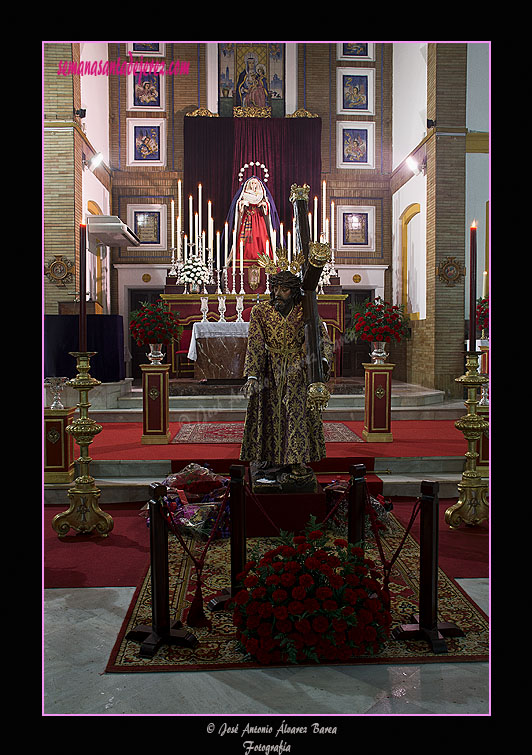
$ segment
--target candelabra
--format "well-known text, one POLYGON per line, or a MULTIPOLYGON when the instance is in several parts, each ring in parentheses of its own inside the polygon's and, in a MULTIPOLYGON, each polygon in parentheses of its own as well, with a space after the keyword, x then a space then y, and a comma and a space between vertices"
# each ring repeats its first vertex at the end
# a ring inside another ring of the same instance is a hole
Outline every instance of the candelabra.
POLYGON ((89 465, 92 460, 88 454, 88 448, 96 436, 103 428, 88 416, 89 403, 88 392, 102 383, 89 375, 90 359, 96 352, 69 352, 77 361, 77 369, 78 373, 74 379, 65 384, 79 391, 80 399, 78 404, 79 416, 66 429, 75 439, 80 448, 80 476, 74 480, 74 487, 69 490, 70 505, 67 511, 56 515, 52 521, 52 526, 61 538, 65 536, 71 528, 81 533, 89 533, 95 529, 104 538, 113 528, 113 520, 111 516, 100 509, 98 502, 101 492, 95 485, 94 479, 89 473, 89 465))
POLYGON ((221 322, 225 322, 226 300, 226 299, 224 295, 220 295, 219 297, 218 295, 218 301, 219 321, 221 322))
POLYGON ((478 389, 488 382, 488 377, 478 373, 478 352, 468 352, 466 358, 466 374, 454 380, 467 388, 469 398, 465 401, 468 413, 455 422, 455 427, 463 433, 468 443, 468 450, 465 455, 466 459, 466 467, 462 475, 462 481, 458 484, 459 496, 457 503, 447 509, 445 513, 445 521, 452 528, 457 528, 461 524, 476 525, 487 519, 489 515, 487 499, 488 489, 486 480, 482 478, 477 469, 477 459, 479 455, 476 449, 477 443, 489 428, 489 423, 477 413, 478 399, 478 389))
POLYGON ((209 307, 208 302, 208 297, 203 295, 200 299, 201 303, 200 310, 202 314, 202 322, 207 322, 207 315, 209 307))
POLYGON ((179 274, 179 262, 180 261, 176 260, 175 253, 177 249, 175 247, 171 247, 170 250, 172 254, 171 263, 171 268, 168 275, 170 277, 174 277, 178 278, 179 274))
POLYGON ((244 307, 243 303, 244 299, 243 295, 238 295, 236 299, 236 307, 237 317, 236 321, 239 322, 243 322, 242 318, 242 314, 244 307))

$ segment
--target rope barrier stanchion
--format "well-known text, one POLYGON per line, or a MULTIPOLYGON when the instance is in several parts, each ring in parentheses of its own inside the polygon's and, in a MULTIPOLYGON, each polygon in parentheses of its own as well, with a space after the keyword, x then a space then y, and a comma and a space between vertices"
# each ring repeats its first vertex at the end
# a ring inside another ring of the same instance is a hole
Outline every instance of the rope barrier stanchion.
POLYGON ((365 532, 366 484, 365 478, 366 472, 366 466, 363 464, 350 465, 351 485, 348 492, 348 508, 347 537, 349 543, 363 548, 364 544, 365 532))
POLYGON ((438 600, 438 546, 439 524, 439 504, 438 495, 439 483, 423 481, 421 485, 420 520, 420 554, 419 577, 419 614, 413 614, 411 618, 412 623, 400 625, 392 630, 392 638, 399 640, 411 640, 424 639, 429 642, 434 653, 447 653, 448 649, 444 637, 463 637, 464 633, 456 624, 449 622, 438 622, 437 610, 438 600))
POLYGON ((243 571, 246 561, 246 528, 245 505, 245 467, 241 465, 231 465, 230 470, 229 498, 231 529, 230 542, 231 581, 229 589, 225 588, 208 602, 208 608, 212 611, 225 610, 229 601, 238 591, 237 575, 243 571))
POLYGON ((197 646, 198 640, 193 634, 184 629, 181 621, 175 621, 171 626, 170 619, 169 595, 168 544, 168 530, 163 509, 162 499, 167 494, 166 486, 153 482, 150 486, 151 497, 148 503, 150 520, 150 552, 152 619, 151 625, 138 625, 127 633, 126 639, 141 643, 139 653, 140 657, 148 658, 153 657, 162 644, 169 644, 192 648, 197 646))

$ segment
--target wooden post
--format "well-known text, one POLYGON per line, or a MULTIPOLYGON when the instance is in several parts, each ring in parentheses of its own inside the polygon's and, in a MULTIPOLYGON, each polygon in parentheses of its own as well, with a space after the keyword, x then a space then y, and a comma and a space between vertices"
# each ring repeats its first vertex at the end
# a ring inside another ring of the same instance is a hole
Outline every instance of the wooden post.
POLYGON ((393 437, 391 426, 391 407, 392 373, 395 365, 391 363, 376 364, 370 363, 364 363, 365 377, 365 410, 364 425, 362 435, 366 442, 393 442, 393 437))
POLYGON ((167 525, 162 512, 160 499, 166 494, 166 487, 157 483, 151 483, 150 489, 152 496, 149 501, 150 523, 150 550, 152 621, 152 625, 138 625, 126 635, 126 639, 142 643, 139 652, 140 657, 153 657, 162 644, 172 644, 192 648, 196 647, 198 643, 197 638, 187 630, 183 629, 182 623, 178 620, 170 626, 169 594, 168 551, 168 532, 167 525))
POLYGON ((455 623, 445 622, 438 622, 437 612, 438 566, 439 513, 438 493, 439 483, 423 481, 421 485, 420 529, 419 601, 419 614, 412 615, 410 624, 399 625, 392 632, 392 638, 397 639, 424 639, 429 642, 434 653, 446 653, 448 649, 443 636, 456 637, 464 636, 462 631, 455 623))
POLYGON ((230 465, 230 489, 229 498, 231 529, 230 556, 231 569, 230 588, 224 588, 221 593, 210 600, 208 606, 212 611, 223 610, 227 608, 227 604, 240 588, 235 577, 243 571, 246 560, 246 528, 245 505, 245 467, 241 465, 230 465))
POLYGON ((169 378, 170 364, 151 365, 140 365, 142 373, 143 389, 143 434, 141 438, 141 444, 169 444, 171 437, 171 433, 169 425, 169 378))
POLYGON ((348 543, 364 548, 365 511, 366 491, 366 483, 365 479, 366 471, 366 466, 363 464, 350 465, 351 485, 348 496, 348 543))

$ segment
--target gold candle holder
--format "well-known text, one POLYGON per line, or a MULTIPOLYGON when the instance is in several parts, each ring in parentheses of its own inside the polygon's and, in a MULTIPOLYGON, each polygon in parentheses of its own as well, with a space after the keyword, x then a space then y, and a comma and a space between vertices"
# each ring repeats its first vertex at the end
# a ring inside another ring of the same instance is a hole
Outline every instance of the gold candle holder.
POLYGON ((468 399, 465 401, 468 413, 455 422, 455 427, 463 433, 468 443, 468 450, 465 455, 466 459, 466 467, 462 475, 462 481, 458 484, 459 496, 458 501, 445 511, 445 521, 453 529, 458 527, 462 524, 476 525, 489 518, 489 510, 487 498, 488 492, 487 480, 482 478, 477 469, 477 444, 481 437, 489 428, 489 423, 477 413, 478 399, 478 389, 488 382, 489 378, 478 372, 479 363, 477 352, 468 352, 466 358, 466 374, 454 380, 468 388, 468 399))
POLYGON ((88 449, 97 434, 101 432, 103 427, 88 417, 89 404, 87 395, 91 389, 102 383, 89 375, 90 359, 97 352, 69 352, 77 361, 77 376, 65 384, 79 391, 80 399, 78 405, 79 415, 65 430, 72 435, 80 448, 80 456, 77 460, 80 465, 80 476, 74 480, 74 486, 68 490, 70 505, 67 511, 56 515, 52 521, 52 528, 63 538, 71 528, 81 533, 89 533, 95 530, 104 538, 113 529, 114 523, 112 517, 100 509, 98 502, 101 492, 95 485, 94 479, 89 472, 89 465, 92 460, 88 454, 88 449))

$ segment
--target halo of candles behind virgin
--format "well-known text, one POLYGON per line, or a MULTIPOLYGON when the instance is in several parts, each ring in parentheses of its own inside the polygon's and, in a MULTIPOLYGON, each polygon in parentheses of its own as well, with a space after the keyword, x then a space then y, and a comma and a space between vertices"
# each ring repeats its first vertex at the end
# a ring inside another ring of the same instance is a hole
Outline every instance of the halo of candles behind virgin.
MULTIPOLYGON (((188 234, 181 239, 181 233, 186 228, 183 210, 182 183, 179 179, 178 185, 177 218, 174 209, 174 199, 171 200, 171 240, 172 248, 177 248, 178 259, 186 261, 188 254, 194 256, 198 254, 201 241, 206 263, 208 259, 214 260, 214 240, 216 236, 216 269, 220 270, 230 264, 232 257, 233 268, 243 261, 243 250, 237 248, 234 228, 231 248, 229 248, 229 238, 227 222, 225 224, 223 259, 221 259, 222 251, 219 247, 219 231, 215 231, 211 199, 207 204, 207 230, 202 228, 202 203, 203 187, 198 183, 197 196, 198 209, 194 212, 194 197, 190 194, 188 198, 188 234), (177 240, 175 236, 175 227, 177 223, 177 240)), ((322 181, 321 213, 322 217, 321 230, 318 235, 318 196, 314 196, 314 212, 308 212, 310 235, 314 241, 322 240, 334 244, 334 216, 335 206, 333 201, 330 206, 331 219, 327 218, 326 201, 326 181, 322 181)), ((280 247, 286 240, 289 259, 296 256, 294 218, 292 218, 292 233, 288 231, 285 238, 284 222, 280 222, 280 247)), ((272 231, 271 252, 275 262, 277 245, 276 233, 272 231)))
POLYGON ((476 234, 477 232, 476 221, 473 221, 470 230, 470 306, 469 329, 469 351, 476 351, 476 290, 477 286, 476 281, 477 255, 477 243, 476 234))

